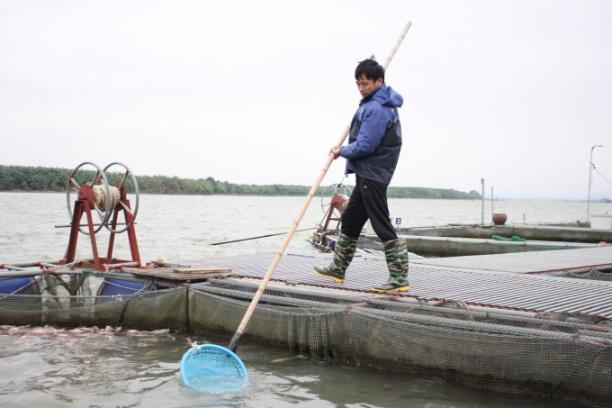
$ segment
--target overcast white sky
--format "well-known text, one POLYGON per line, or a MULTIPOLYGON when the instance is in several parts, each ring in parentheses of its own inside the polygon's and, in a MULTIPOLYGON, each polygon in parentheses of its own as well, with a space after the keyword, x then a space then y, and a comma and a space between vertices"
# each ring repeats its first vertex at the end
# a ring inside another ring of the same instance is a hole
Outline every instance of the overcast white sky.
MULTIPOLYGON (((118 160, 127 163, 136 174, 159 174, 193 178, 208 177, 239 183, 281 183, 311 185, 324 163, 328 149, 340 136, 360 100, 352 78, 356 62, 373 54, 383 62, 408 19, 413 25, 387 73, 387 83, 405 97, 401 112, 405 144, 392 185, 437 187, 479 191, 482 176, 501 198, 586 198, 590 147, 598 143, 606 146, 595 149, 594 162, 603 175, 612 182, 612 2, 604 0, 422 1, 54 1, 0 0, 0 112, 1 164, 54 166, 72 168, 86 159, 102 165, 118 160)), ((612 186, 594 172, 593 195, 612 197, 612 186)), ((323 184, 339 182, 345 165, 341 159, 334 164, 323 184)))

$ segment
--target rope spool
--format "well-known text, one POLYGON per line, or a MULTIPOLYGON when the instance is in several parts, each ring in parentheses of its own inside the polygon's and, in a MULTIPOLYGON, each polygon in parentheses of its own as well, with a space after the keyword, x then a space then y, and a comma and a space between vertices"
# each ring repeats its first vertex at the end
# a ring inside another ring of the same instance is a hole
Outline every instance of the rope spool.
POLYGON ((119 265, 131 265, 141 266, 141 262, 134 224, 138 210, 139 200, 138 184, 135 176, 126 166, 118 162, 111 163, 103 169, 91 162, 83 162, 76 167, 68 178, 66 188, 67 206, 71 221, 69 242, 64 258, 61 262, 62 265, 73 265, 76 261, 76 256, 78 237, 78 232, 89 235, 93 257, 92 261, 79 261, 83 265, 90 265, 99 271, 107 271, 119 265), (128 231, 128 239, 131 256, 130 260, 124 260, 113 257, 115 234, 128 231), (104 227, 111 232, 106 256, 100 256, 95 235, 104 227), (107 173, 111 167, 117 166, 123 168, 120 174, 115 173, 111 174, 114 179, 121 180, 115 185, 110 185, 107 173), (124 229, 117 228, 120 214, 125 217, 124 229), (83 171, 84 167, 93 167, 94 171, 83 171), (86 216, 86 224, 81 226, 81 219, 86 216), (72 199, 72 194, 76 194, 76 200, 72 199), (130 198, 135 198, 132 205, 130 198))
POLYGON ((332 205, 336 205, 336 209, 337 207, 342 213, 347 208, 350 196, 346 195, 347 194, 336 193, 332 198, 331 203, 332 205))
MULTIPOLYGON (((105 187, 101 185, 94 185, 93 188, 94 199, 95 203, 102 211, 106 211, 105 204, 107 202, 106 191, 105 187)), ((114 186, 109 186, 108 190, 110 194, 110 198, 109 202, 111 203, 110 208, 111 209, 115 208, 119 202, 121 198, 121 194, 119 189, 114 186)))
MULTIPOLYGON (((72 198, 73 193, 80 194, 82 187, 89 187, 92 195, 94 194, 94 187, 104 190, 108 190, 110 186, 106 175, 103 171, 97 164, 90 162, 81 162, 72 172, 68 178, 66 190, 67 207, 69 216, 72 221, 73 217, 73 205, 76 205, 72 198), (82 170, 87 167, 92 167, 95 171, 93 179, 90 173, 82 170)), ((111 214, 112 207, 101 211, 99 204, 102 199, 102 206, 107 207, 103 202, 105 197, 110 196, 110 192, 105 191, 101 195, 98 191, 98 200, 94 199, 94 213, 98 218, 97 226, 95 226, 93 233, 99 232, 104 226, 111 214)), ((79 231, 84 234, 90 235, 89 229, 79 226, 79 231)))
POLYGON ((344 178, 341 182, 337 184, 333 184, 329 186, 324 189, 321 195, 321 208, 324 213, 327 212, 330 205, 334 205, 339 210, 343 212, 348 204, 349 197, 352 193, 352 187, 343 184, 344 178))
MULTIPOLYGON (((93 212, 98 218, 93 232, 98 233, 100 229, 105 228, 112 232, 119 233, 127 231, 134 222, 138 213, 139 201, 139 193, 138 184, 135 176, 128 167, 119 162, 110 163, 103 169, 91 162, 83 162, 77 166, 69 176, 66 189, 67 207, 70 219, 73 218, 73 204, 72 194, 76 193, 81 194, 81 188, 84 187, 84 195, 89 195, 93 212), (109 222, 114 210, 125 211, 131 218, 122 229, 111 226, 109 222), (106 174, 111 167, 120 167, 122 175, 120 182, 114 186, 110 185, 106 174), (84 167, 93 167, 95 172, 92 179, 90 171, 83 171, 84 167), (130 195, 133 195, 133 203, 130 204, 130 195)), ((89 229, 79 226, 79 231, 84 234, 90 235, 89 229)))

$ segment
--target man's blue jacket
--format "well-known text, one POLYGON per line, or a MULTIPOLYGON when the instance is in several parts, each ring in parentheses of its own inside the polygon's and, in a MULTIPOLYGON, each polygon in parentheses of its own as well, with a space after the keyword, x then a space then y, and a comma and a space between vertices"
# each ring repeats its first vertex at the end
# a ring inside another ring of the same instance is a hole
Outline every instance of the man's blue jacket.
POLYGON ((349 136, 349 143, 340 150, 340 156, 347 158, 346 173, 354 173, 358 176, 386 184, 390 183, 398 161, 402 143, 401 128, 397 108, 403 105, 403 97, 386 85, 382 86, 361 100, 360 105, 352 120, 349 136))

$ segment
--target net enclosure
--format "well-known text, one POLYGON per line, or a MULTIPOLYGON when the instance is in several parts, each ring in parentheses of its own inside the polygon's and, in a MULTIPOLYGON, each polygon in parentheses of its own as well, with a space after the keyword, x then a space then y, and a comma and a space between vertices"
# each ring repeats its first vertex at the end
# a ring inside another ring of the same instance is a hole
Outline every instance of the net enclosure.
MULTIPOLYGON (((571 398, 590 406, 603 407, 612 405, 612 325, 606 317, 546 311, 533 311, 486 307, 471 302, 449 299, 373 295, 358 289, 339 289, 278 279, 271 281, 251 319, 244 341, 252 341, 286 349, 319 360, 404 373, 421 372, 448 377, 467 384, 489 389, 571 398)), ((191 284, 169 285, 156 279, 142 279, 128 273, 105 274, 84 270, 53 274, 33 274, 16 277, 14 271, 2 270, 0 285, 0 325, 115 326, 147 330, 165 328, 192 335, 229 335, 235 331, 259 283, 259 278, 241 275, 191 284)), ((571 279, 578 283, 590 281, 571 279)))

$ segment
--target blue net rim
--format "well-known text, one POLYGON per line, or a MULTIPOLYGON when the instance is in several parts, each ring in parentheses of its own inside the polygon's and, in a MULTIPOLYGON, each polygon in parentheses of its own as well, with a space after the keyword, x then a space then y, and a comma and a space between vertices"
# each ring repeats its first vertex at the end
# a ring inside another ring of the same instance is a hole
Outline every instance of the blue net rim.
POLYGON ((194 387, 189 379, 185 374, 188 371, 189 361, 194 353, 209 352, 215 353, 216 352, 221 353, 234 362, 238 369, 239 376, 235 378, 242 381, 242 386, 246 386, 248 383, 248 372, 242 360, 231 350, 225 347, 213 344, 204 344, 191 347, 183 356, 180 363, 181 378, 185 384, 194 389, 198 389, 198 387, 194 387))

